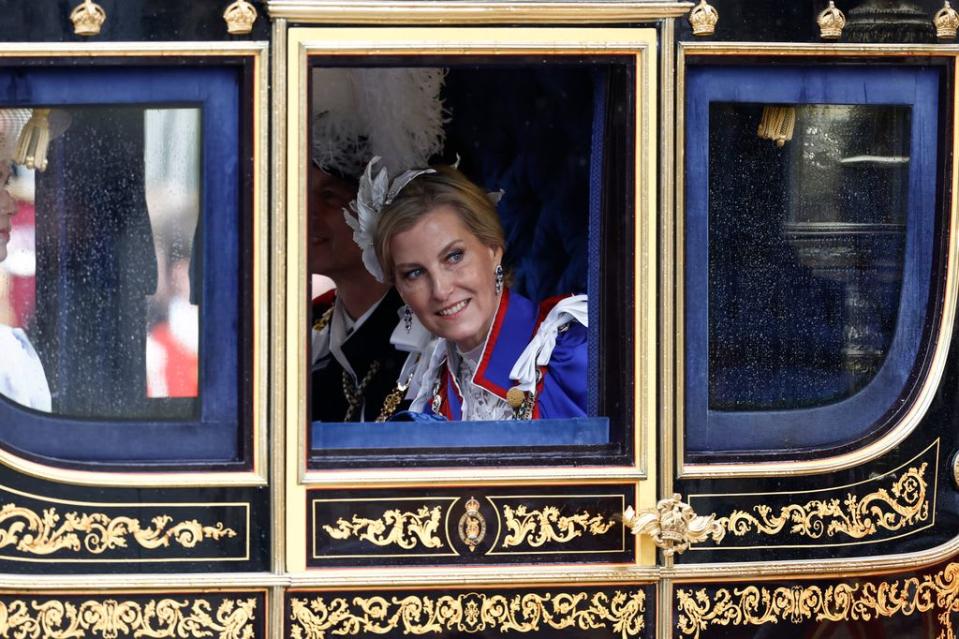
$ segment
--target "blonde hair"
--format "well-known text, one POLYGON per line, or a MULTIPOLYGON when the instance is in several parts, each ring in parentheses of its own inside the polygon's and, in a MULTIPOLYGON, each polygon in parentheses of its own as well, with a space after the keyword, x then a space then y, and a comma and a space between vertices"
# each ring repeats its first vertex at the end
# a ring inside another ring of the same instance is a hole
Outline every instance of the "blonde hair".
POLYGON ((394 263, 390 248, 390 242, 394 236, 411 228, 425 215, 439 206, 448 205, 455 211, 469 231, 487 247, 505 250, 505 236, 495 207, 487 193, 458 170, 449 166, 439 165, 433 167, 435 172, 418 176, 402 189, 398 196, 384 208, 377 224, 374 244, 376 255, 388 280, 393 281, 394 263))

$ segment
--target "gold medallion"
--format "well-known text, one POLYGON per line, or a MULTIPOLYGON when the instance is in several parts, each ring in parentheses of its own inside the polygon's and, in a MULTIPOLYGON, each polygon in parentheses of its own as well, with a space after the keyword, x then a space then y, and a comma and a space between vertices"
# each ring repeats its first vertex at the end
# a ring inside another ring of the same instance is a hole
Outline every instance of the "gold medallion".
POLYGON ((485 519, 479 511, 480 503, 471 496, 465 505, 466 511, 459 520, 458 525, 458 531, 461 541, 468 546, 471 552, 480 544, 485 536, 486 528, 486 524, 485 519))
POLYGON ((519 409, 523 404, 526 398, 526 393, 518 386, 514 386, 507 391, 506 397, 506 401, 514 411, 519 409))

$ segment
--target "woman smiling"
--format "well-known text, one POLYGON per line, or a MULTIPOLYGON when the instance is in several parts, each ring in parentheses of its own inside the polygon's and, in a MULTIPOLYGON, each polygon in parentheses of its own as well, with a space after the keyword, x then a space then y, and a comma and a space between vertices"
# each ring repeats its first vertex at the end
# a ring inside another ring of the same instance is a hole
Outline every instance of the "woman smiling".
POLYGON ((431 332, 439 338, 411 409, 463 420, 489 420, 584 417, 586 409, 587 332, 586 328, 587 302, 584 295, 550 299, 540 305, 509 291, 502 259, 505 251, 504 234, 491 197, 453 167, 441 166, 415 175, 384 207, 376 229, 375 249, 381 266, 406 304, 408 317, 414 315, 431 332))

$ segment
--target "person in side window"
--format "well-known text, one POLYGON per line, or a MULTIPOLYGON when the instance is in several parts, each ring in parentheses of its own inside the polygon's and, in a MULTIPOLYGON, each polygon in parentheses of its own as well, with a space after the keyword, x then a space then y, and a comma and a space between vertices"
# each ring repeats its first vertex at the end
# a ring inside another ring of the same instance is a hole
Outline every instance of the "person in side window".
POLYGON ((395 412, 405 398, 396 390, 397 378, 407 354, 394 348, 388 340, 398 320, 398 311, 402 303, 394 289, 375 280, 363 265, 361 252, 352 239, 352 231, 344 220, 342 211, 355 196, 355 186, 314 166, 311 170, 309 209, 310 237, 309 265, 311 273, 323 275, 333 280, 336 288, 313 301, 312 420, 329 422, 385 420, 395 412))
POLYGON ((504 236, 495 207, 494 199, 452 166, 403 173, 391 183, 384 169, 373 178, 372 162, 362 180, 357 204, 362 217, 377 217, 374 246, 380 264, 413 315, 439 339, 410 409, 457 420, 497 420, 582 417, 587 413, 587 297, 582 295, 553 298, 538 304, 509 291, 507 274, 502 262, 505 247, 504 236))
MULTIPOLYGON (((19 404, 40 411, 51 412, 51 394, 41 361, 23 329, 0 324, 0 395, 19 404)), ((5 160, 0 161, 0 180, 3 186, 0 190, 0 262, 6 261, 13 226, 12 219, 18 210, 18 203, 10 193, 9 188, 13 166, 10 160, 13 150, 9 138, 13 138, 15 144, 16 137, 5 117, 0 117, 0 145, 5 160)))
POLYGON ((311 166, 309 173, 309 272, 329 277, 336 288, 313 301, 311 420, 329 422, 384 421, 409 405, 410 383, 415 364, 413 355, 430 336, 418 327, 391 344, 391 335, 399 324, 402 301, 391 285, 380 281, 368 270, 369 262, 355 240, 357 231, 349 225, 348 205, 357 197, 358 180, 369 157, 379 149, 407 162, 422 163, 443 147, 442 108, 439 97, 443 76, 442 69, 373 69, 319 68, 312 70, 311 166))

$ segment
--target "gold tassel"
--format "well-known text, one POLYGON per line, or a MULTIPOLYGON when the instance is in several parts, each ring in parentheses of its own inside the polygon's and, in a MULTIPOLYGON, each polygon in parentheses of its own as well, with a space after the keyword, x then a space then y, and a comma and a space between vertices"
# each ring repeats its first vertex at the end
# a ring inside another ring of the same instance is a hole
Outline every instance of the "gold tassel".
POLYGON ((47 167, 47 154, 50 141, 50 130, 48 117, 52 109, 34 109, 32 115, 23 127, 17 143, 14 161, 31 169, 35 169, 43 173, 47 167))
POLYGON ((774 141, 778 147, 782 148, 786 142, 792 139, 794 133, 796 118, 796 108, 789 106, 764 106, 761 120, 757 132, 760 139, 766 139, 774 141))

